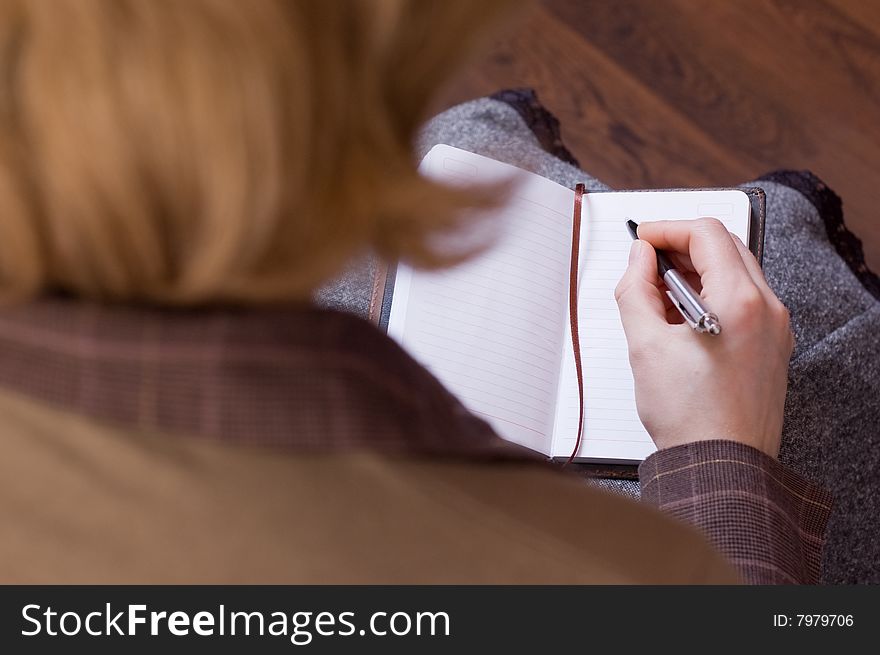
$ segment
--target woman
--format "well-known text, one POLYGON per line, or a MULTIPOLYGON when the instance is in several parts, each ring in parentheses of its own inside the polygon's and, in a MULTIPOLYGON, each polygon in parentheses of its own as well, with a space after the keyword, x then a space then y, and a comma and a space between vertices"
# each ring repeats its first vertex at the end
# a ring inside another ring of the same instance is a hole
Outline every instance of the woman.
POLYGON ((507 2, 291 2, 7 0, 0 4, 4 70, 0 148, 0 290, 6 302, 0 318, 2 579, 31 582, 648 582, 815 581, 829 501, 826 493, 778 463, 787 364, 792 345, 787 316, 751 255, 715 222, 644 224, 617 294, 636 378, 639 413, 660 449, 641 466, 644 506, 588 488, 500 440, 389 339, 358 318, 310 306, 313 291, 366 251, 427 266, 450 265, 434 238, 457 228, 465 209, 494 203, 489 191, 445 189, 418 177, 409 153, 432 94, 484 30, 506 11, 507 2), (687 328, 666 323, 653 247, 688 253, 709 297, 725 298, 725 338, 698 344, 687 328), (695 522, 704 535, 662 515, 651 503, 695 522))

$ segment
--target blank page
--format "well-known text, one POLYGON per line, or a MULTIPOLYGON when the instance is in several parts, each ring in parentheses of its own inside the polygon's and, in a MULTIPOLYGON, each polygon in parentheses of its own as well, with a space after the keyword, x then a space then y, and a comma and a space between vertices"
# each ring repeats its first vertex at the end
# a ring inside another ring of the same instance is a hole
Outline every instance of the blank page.
POLYGON ((489 218, 496 240, 488 250, 466 263, 443 272, 422 272, 403 265, 398 267, 388 331, 474 413, 486 419, 503 437, 549 455, 556 412, 556 400, 567 306, 573 191, 538 176, 487 158, 447 146, 435 146, 422 162, 422 173, 450 184, 479 184, 517 178, 507 203, 489 218))
MULTIPOLYGON (((709 191, 686 191, 590 193, 583 196, 581 248, 581 268, 579 280, 579 331, 585 387, 585 424, 582 441, 577 457, 594 461, 638 462, 656 449, 637 416, 626 341, 613 292, 626 267, 632 241, 624 221, 682 220, 708 216, 716 217, 747 244, 750 209, 749 197, 740 190, 714 190, 709 191)), ((559 388, 559 401, 552 451, 553 457, 569 457, 576 443, 579 409, 578 391, 568 318, 566 318, 565 346, 559 388)), ((718 313, 723 324, 723 308, 712 308, 718 313)), ((695 339, 712 337, 694 334, 695 339)))

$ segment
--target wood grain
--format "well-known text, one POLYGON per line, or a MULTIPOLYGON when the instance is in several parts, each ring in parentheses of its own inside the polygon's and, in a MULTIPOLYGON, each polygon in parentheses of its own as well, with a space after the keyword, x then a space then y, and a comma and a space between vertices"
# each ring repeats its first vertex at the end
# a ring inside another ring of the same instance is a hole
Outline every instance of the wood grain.
POLYGON ((585 169, 616 188, 727 185, 754 178, 767 171, 783 168, 811 169, 842 196, 847 223, 864 241, 869 266, 880 271, 880 220, 876 190, 880 184, 880 2, 859 0, 546 0, 527 12, 516 27, 499 37, 448 88, 441 101, 446 106, 504 88, 531 86, 562 122, 564 140, 585 169))

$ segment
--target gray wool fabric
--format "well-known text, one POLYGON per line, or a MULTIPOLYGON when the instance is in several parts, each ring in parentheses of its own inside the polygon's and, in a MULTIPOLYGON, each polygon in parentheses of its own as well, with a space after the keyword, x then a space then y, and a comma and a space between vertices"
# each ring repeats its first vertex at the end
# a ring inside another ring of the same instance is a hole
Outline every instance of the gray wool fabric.
MULTIPOLYGON (((764 268, 769 284, 790 311, 797 344, 791 361, 781 461, 830 490, 835 497, 823 566, 824 583, 880 582, 880 424, 880 341, 874 333, 880 326, 880 302, 863 287, 828 239, 825 225, 813 203, 799 191, 781 183, 761 181, 742 186, 761 186, 767 198, 764 268)), ((504 102, 486 98, 453 107, 425 124, 415 152, 420 159, 434 144, 445 143, 524 168, 569 187, 581 182, 595 190, 609 188, 588 174, 546 152, 519 113, 504 102)), ((319 304, 367 316, 374 263, 367 257, 318 294, 319 304)), ((633 481, 591 480, 591 484, 638 498, 638 484, 633 481)))

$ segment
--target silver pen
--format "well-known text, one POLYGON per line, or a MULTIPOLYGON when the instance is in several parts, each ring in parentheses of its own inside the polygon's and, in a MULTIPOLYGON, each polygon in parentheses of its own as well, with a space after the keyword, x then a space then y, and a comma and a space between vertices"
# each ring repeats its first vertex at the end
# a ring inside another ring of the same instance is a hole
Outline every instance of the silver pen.
MULTIPOLYGON (((657 250, 658 273, 668 288, 667 295, 689 325, 698 332, 705 333, 715 336, 721 334, 721 326, 717 315, 707 309, 699 295, 688 283, 683 274, 678 271, 667 254, 661 250, 657 250)), ((638 224, 631 220, 627 220, 626 225, 633 239, 638 239, 637 230, 638 224)))

